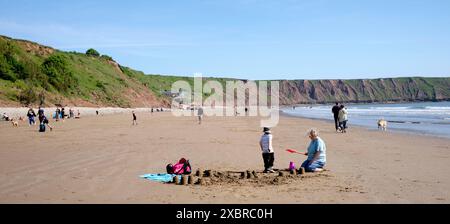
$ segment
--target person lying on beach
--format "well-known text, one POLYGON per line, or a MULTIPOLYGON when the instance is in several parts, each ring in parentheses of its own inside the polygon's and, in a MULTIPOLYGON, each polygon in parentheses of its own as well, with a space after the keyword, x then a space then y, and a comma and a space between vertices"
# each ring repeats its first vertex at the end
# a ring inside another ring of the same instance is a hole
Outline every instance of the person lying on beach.
POLYGON ((323 171, 323 167, 325 166, 326 162, 326 146, 324 141, 319 137, 319 133, 315 129, 311 129, 308 133, 309 133, 309 137, 311 140, 309 147, 308 145, 307 153, 304 154, 308 156, 307 160, 302 163, 301 167, 302 167, 308 172, 318 172, 323 171))
POLYGON ((274 161, 274 150, 272 146, 272 135, 269 127, 264 127, 263 131, 264 133, 261 138, 260 141, 260 146, 262 151, 262 155, 264 163, 264 173, 274 173, 273 167, 274 161))
POLYGON ((3 113, 2 118, 3 119, 6 121, 10 121, 10 120, 9 116, 5 113, 3 113))

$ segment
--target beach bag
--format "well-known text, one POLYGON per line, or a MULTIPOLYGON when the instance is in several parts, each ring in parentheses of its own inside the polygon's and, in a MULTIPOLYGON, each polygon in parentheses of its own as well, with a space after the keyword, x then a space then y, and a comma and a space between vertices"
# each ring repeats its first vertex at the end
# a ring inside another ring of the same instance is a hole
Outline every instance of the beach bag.
POLYGON ((290 172, 291 170, 295 170, 296 169, 295 164, 295 163, 291 161, 289 164, 289 168, 290 172))
POLYGON ((46 130, 45 124, 41 123, 39 126, 39 132, 45 132, 46 130))
POLYGON ((190 163, 188 162, 190 161, 183 158, 179 160, 179 162, 174 165, 170 164, 167 165, 166 168, 168 174, 175 174, 179 175, 184 174, 191 174, 191 170, 192 170, 190 163))

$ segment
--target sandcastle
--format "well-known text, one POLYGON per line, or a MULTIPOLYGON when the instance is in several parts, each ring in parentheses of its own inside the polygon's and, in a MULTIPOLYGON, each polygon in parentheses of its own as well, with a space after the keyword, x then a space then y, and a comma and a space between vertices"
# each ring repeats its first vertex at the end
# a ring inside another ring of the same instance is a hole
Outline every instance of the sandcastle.
POLYGON ((220 171, 208 169, 204 170, 199 168, 195 173, 188 175, 181 175, 181 179, 179 176, 174 176, 172 183, 177 185, 190 186, 196 185, 197 186, 224 185, 234 185, 251 184, 259 186, 268 185, 288 184, 297 179, 301 179, 307 175, 308 177, 316 175, 314 174, 306 174, 304 167, 297 170, 293 169, 278 170, 274 173, 270 173, 258 172, 254 170, 236 171, 220 171))

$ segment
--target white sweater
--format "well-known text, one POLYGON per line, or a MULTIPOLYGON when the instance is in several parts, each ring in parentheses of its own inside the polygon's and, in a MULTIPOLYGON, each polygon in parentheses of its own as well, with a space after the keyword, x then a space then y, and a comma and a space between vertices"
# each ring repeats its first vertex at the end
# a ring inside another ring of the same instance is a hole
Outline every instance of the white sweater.
POLYGON ((344 108, 340 110, 339 113, 339 117, 338 115, 339 121, 340 122, 342 122, 348 120, 348 118, 347 114, 348 114, 346 109, 344 108))
POLYGON ((265 134, 261 137, 260 144, 262 148, 261 149, 263 153, 273 153, 274 151, 273 147, 272 146, 272 135, 270 134, 265 134))

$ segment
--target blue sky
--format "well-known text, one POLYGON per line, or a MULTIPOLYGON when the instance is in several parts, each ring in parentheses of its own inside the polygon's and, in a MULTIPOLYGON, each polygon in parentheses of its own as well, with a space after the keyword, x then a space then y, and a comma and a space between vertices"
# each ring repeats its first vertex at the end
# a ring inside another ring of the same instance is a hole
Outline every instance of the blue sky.
POLYGON ((360 0, 356 1, 342 0, 286 0, 282 1, 240 0, 145 1, 83 0, 74 1, 26 0, 0 0, 0 34, 16 38, 27 39, 63 50, 84 52, 91 47, 111 56, 121 64, 151 74, 190 75, 201 72, 204 76, 212 76, 254 79, 338 79, 419 76, 450 76, 450 0, 360 0))

